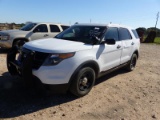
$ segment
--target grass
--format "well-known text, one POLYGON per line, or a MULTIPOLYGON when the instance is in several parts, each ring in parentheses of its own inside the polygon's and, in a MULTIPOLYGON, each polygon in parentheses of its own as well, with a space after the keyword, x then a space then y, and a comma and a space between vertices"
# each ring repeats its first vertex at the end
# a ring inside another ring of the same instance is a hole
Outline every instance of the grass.
POLYGON ((156 37, 154 40, 154 43, 156 43, 160 44, 160 37, 156 37))
MULTIPOLYGON (((154 40, 154 43, 160 44, 160 37, 156 37, 154 40)), ((143 41, 147 38, 146 37, 145 35, 143 41)))

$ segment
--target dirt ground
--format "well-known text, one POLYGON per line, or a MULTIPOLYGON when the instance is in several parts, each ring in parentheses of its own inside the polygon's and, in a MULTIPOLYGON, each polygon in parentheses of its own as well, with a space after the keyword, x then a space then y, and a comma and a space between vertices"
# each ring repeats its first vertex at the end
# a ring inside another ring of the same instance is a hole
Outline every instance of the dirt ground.
POLYGON ((7 71, 6 64, 6 51, 1 50, 0 57, 0 119, 26 120, 40 120, 42 119, 47 120, 51 119, 58 120, 62 119, 69 120, 73 120, 77 119, 88 120, 100 119, 111 120, 109 119, 116 120, 160 120, 160 45, 150 44, 141 44, 141 50, 140 57, 138 61, 136 69, 132 72, 127 72, 123 69, 116 71, 101 78, 97 80, 96 84, 89 94, 81 98, 77 98, 70 94, 61 94, 44 97, 41 97, 32 90, 28 90, 25 86, 22 80, 18 78, 10 76, 7 71))

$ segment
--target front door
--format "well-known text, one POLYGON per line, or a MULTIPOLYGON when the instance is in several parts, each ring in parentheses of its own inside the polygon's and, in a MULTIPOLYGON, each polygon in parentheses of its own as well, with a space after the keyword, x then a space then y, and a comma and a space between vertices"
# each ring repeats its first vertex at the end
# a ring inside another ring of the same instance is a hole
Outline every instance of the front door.
POLYGON ((118 28, 114 27, 109 27, 111 28, 108 28, 104 38, 103 40, 112 40, 110 39, 116 40, 116 43, 113 45, 104 44, 98 45, 93 46, 96 48, 97 48, 97 53, 96 58, 98 61, 102 69, 101 68, 101 72, 104 71, 108 70, 117 66, 120 65, 120 61, 122 50, 122 43, 119 39, 118 32, 118 28))
POLYGON ((30 37, 32 39, 30 40, 35 40, 39 39, 48 38, 49 36, 48 32, 48 28, 46 24, 40 24, 42 25, 38 25, 33 31, 30 37))

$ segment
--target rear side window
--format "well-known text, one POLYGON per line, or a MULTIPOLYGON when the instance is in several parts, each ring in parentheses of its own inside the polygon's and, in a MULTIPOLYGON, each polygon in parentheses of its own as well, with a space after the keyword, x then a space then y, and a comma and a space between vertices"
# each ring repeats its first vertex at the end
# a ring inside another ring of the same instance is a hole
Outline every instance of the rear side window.
POLYGON ((139 37, 136 31, 137 30, 132 30, 133 33, 136 38, 138 39, 139 37))
POLYGON ((121 40, 125 40, 132 39, 130 32, 129 33, 128 29, 124 28, 119 28, 119 39, 121 40))
POLYGON ((62 29, 64 30, 70 27, 68 26, 61 25, 62 29))
POLYGON ((107 31, 105 35, 105 40, 109 39, 113 39, 117 41, 119 40, 118 35, 118 28, 114 27, 109 27, 111 28, 107 28, 107 31))
POLYGON ((56 25, 50 25, 50 31, 53 32, 60 32, 60 30, 58 26, 56 25))

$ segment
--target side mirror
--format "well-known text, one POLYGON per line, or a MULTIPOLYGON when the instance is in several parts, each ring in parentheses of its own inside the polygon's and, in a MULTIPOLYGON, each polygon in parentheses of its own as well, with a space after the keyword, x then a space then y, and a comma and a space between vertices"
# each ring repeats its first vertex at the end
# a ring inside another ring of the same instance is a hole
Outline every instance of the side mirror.
POLYGON ((116 44, 116 40, 114 39, 106 39, 100 43, 104 44, 105 43, 109 45, 115 45, 116 44))

